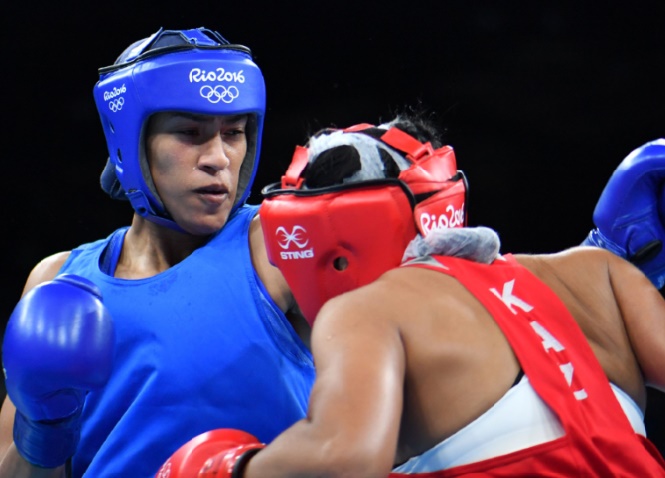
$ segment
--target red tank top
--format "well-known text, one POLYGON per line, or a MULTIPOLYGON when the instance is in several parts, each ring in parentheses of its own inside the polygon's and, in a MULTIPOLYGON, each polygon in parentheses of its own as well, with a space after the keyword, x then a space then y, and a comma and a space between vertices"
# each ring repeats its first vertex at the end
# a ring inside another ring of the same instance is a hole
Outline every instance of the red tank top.
POLYGON ((509 254, 489 265, 450 257, 434 256, 435 262, 417 262, 404 265, 436 270, 454 277, 472 293, 492 315, 509 342, 535 391, 559 417, 566 435, 552 441, 486 460, 439 471, 404 475, 393 472, 390 477, 415 476, 423 478, 473 476, 518 477, 531 476, 554 477, 665 477, 665 461, 651 441, 634 432, 611 389, 608 380, 580 328, 559 298, 544 284, 509 254))

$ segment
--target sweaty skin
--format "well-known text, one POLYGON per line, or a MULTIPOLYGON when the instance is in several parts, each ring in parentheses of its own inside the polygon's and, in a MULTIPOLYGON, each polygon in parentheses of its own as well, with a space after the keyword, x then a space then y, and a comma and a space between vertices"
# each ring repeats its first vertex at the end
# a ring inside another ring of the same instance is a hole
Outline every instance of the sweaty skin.
MULTIPOLYGON (((250 460, 243 478, 298 476, 386 477, 393 465, 428 450, 484 413, 509 390, 520 368, 508 342, 488 312, 455 278, 436 272, 417 268, 400 268, 387 272, 376 282, 331 300, 322 308, 313 328, 312 345, 318 371, 307 418, 294 425, 250 460)), ((606 250, 582 247, 551 255, 518 255, 514 256, 558 295, 581 327, 609 380, 626 392, 643 410, 645 406, 645 384, 665 391, 665 301, 640 270, 606 250)))
MULTIPOLYGON (((159 226, 135 213, 127 233, 114 277, 129 279, 152 277, 180 262, 208 240, 211 234, 219 230, 226 223, 235 198, 239 172, 247 147, 245 129, 247 116, 207 116, 173 113, 158 113, 148 122, 147 148, 152 177, 166 208, 187 234, 159 226)), ((298 315, 294 299, 286 282, 278 269, 269 263, 258 215, 251 223, 249 237, 253 265, 273 300, 286 314, 305 343, 309 342, 309 330, 303 318, 298 315)), ((15 408, 10 399, 6 396, 0 415, 0 478, 65 478, 64 466, 54 469, 41 469, 30 465, 16 452, 12 436, 15 408)), ((23 294, 39 284, 54 278, 71 252, 65 251, 48 257, 37 264, 31 272, 24 287, 23 294)))

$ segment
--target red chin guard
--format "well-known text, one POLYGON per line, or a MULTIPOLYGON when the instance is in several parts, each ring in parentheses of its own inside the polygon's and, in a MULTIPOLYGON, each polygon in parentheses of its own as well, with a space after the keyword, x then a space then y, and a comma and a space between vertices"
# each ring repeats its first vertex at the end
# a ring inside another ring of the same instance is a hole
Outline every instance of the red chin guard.
MULTIPOLYGON (((405 153, 412 166, 400 173, 398 179, 379 179, 316 189, 302 189, 303 181, 301 174, 308 162, 308 149, 297 147, 291 164, 281 181, 263 189, 264 200, 259 211, 269 260, 284 275, 305 318, 312 326, 317 313, 326 301, 338 295, 372 282, 385 272, 399 265, 406 247, 419 231, 423 236, 437 228, 461 227, 466 225, 465 203, 467 190, 465 176, 457 169, 453 149, 447 145, 434 151, 430 143, 422 143, 397 128, 391 128, 381 137, 381 141, 405 153)), ((373 126, 365 124, 347 128, 344 132, 358 132, 373 126)))

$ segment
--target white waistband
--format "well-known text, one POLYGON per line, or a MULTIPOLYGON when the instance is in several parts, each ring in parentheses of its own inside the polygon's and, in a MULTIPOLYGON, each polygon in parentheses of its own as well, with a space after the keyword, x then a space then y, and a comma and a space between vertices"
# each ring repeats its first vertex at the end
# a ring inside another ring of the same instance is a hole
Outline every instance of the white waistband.
MULTIPOLYGON (((535 392, 525 375, 520 382, 509 390, 490 410, 453 435, 421 455, 414 457, 394 469, 395 472, 407 473, 436 471, 488 459, 556 439, 564 435, 564 431, 557 417, 535 392)), ((612 385, 614 393, 636 433, 646 436, 643 414, 635 402, 625 393, 617 387, 612 385)))

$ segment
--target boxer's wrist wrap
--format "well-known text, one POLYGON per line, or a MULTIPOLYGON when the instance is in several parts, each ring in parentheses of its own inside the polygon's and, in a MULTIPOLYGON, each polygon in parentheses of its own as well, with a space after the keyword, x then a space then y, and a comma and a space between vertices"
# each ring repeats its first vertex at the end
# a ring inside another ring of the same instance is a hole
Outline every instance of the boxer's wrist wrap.
POLYGON ((38 421, 30 420, 17 411, 15 416, 13 432, 13 439, 17 450, 22 457, 31 464, 43 468, 56 468, 64 464, 76 451, 80 436, 81 418, 80 420, 81 410, 79 409, 75 414, 65 419, 50 421, 38 421))
POLYGON ((255 448, 249 449, 239 456, 234 466, 232 471, 231 478, 243 478, 244 471, 250 459, 257 454, 260 450, 264 448, 264 445, 260 445, 255 448))
MULTIPOLYGON (((629 261, 639 267, 654 258, 662 249, 662 242, 659 240, 652 241, 646 244, 630 257, 627 251, 614 242, 610 240, 597 229, 592 229, 581 245, 601 247, 629 261)), ((652 270, 648 277, 655 286, 661 293, 665 293, 665 268, 661 267, 652 270)))
POLYGON ((623 248, 606 237, 598 230, 600 229, 595 228, 590 231, 588 235, 582 243, 582 245, 593 246, 602 248, 608 250, 613 253, 627 260, 627 251, 623 248))

